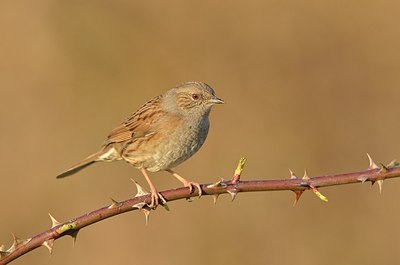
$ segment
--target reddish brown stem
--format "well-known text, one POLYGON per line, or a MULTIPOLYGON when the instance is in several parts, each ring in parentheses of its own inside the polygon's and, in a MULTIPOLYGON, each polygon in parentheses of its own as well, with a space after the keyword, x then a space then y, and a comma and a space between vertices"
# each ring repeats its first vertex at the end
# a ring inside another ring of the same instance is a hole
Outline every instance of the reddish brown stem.
MULTIPOLYGON (((210 195, 217 195, 228 192, 235 195, 239 192, 270 191, 288 190, 298 192, 304 191, 313 187, 318 188, 330 186, 357 183, 361 183, 367 181, 375 182, 391 178, 400 177, 400 167, 383 167, 371 169, 364 171, 333 175, 320 176, 309 178, 295 178, 279 180, 261 180, 241 181, 239 176, 235 174, 232 180, 210 184, 205 184, 201 185, 203 196, 210 195)), ((14 243, 9 252, 5 251, 1 251, 0 265, 6 264, 34 249, 44 245, 47 241, 51 246, 48 250, 52 250, 52 241, 64 236, 69 235, 75 237, 78 231, 87 226, 116 215, 126 212, 136 210, 144 206, 141 210, 149 211, 149 209, 145 204, 151 204, 151 195, 138 196, 118 203, 114 202, 112 205, 106 206, 63 223, 57 224, 54 227, 34 236, 27 241, 21 241, 17 239, 14 243)), ((161 192, 162 196, 168 201, 191 198, 198 195, 197 189, 191 194, 188 187, 181 188, 168 190, 161 192)))

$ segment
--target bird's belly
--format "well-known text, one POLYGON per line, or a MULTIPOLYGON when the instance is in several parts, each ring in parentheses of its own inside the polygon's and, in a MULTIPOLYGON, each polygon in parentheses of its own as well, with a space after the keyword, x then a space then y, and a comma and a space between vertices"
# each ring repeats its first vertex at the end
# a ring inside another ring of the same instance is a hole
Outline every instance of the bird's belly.
POLYGON ((198 134, 190 135, 185 137, 181 136, 180 137, 179 141, 172 140, 166 141, 159 145, 157 149, 151 157, 144 166, 147 170, 152 172, 157 171, 173 168, 177 166, 189 158, 197 152, 205 141, 206 134, 198 132, 198 134))
POLYGON ((127 145, 122 155, 123 159, 137 168, 144 168, 151 172, 155 172, 168 169, 175 167, 189 158, 198 151, 203 144, 207 136, 209 125, 207 119, 205 123, 192 127, 193 126, 188 127, 182 126, 174 129, 167 132, 165 131, 157 133, 151 136, 154 139, 149 139, 141 144, 139 141, 127 145))

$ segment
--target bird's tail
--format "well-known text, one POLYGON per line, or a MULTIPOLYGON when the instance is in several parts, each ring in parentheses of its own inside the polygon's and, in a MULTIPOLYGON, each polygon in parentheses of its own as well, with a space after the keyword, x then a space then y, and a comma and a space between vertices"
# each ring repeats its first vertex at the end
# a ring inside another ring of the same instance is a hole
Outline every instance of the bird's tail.
POLYGON ((74 174, 98 161, 110 161, 115 160, 110 157, 112 159, 107 159, 110 154, 110 149, 104 148, 99 151, 98 152, 91 155, 71 167, 57 176, 56 178, 63 178, 71 175, 74 174))

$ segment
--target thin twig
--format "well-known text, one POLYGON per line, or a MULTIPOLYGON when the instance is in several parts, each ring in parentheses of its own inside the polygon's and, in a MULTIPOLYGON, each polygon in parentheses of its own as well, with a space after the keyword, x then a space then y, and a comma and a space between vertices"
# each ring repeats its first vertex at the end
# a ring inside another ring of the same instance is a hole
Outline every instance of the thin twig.
MULTIPOLYGON (((294 202, 297 202, 304 191, 309 190, 313 191, 321 200, 327 201, 327 198, 320 193, 318 189, 323 187, 356 183, 362 183, 369 181, 373 184, 378 183, 381 191, 383 180, 387 179, 400 177, 400 168, 397 162, 393 161, 389 164, 378 167, 368 155, 370 161, 370 165, 368 169, 364 171, 332 175, 319 176, 310 178, 306 172, 302 178, 296 177, 294 173, 290 171, 291 175, 290 179, 276 180, 258 180, 244 181, 240 180, 241 173, 246 159, 241 159, 232 179, 227 181, 222 180, 215 183, 201 185, 202 192, 202 196, 210 195, 214 196, 214 203, 220 194, 227 193, 231 195, 233 200, 239 192, 272 191, 278 191, 287 190, 295 192, 296 197, 294 202)), ((71 236, 75 239, 80 229, 113 216, 130 211, 137 210, 144 212, 146 216, 146 220, 151 210, 148 206, 151 202, 151 196, 141 187, 136 183, 138 189, 138 193, 134 198, 119 202, 112 200, 112 204, 62 223, 57 221, 54 217, 50 215, 52 222, 51 228, 26 240, 20 239, 15 236, 13 245, 7 250, 0 246, 0 265, 6 264, 23 255, 41 246, 45 246, 52 253, 54 241, 59 238, 67 235, 71 236)), ((161 192, 162 197, 167 201, 171 201, 198 196, 199 192, 197 189, 191 194, 188 187, 168 190, 161 192)), ((168 209, 166 205, 163 206, 168 209)))

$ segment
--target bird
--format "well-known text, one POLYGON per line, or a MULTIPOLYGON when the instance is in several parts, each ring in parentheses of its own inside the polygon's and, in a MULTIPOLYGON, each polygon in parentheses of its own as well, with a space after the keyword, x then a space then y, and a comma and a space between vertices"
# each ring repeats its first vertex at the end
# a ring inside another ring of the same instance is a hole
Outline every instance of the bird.
POLYGON ((159 205, 159 199, 163 204, 165 200, 159 193, 148 176, 148 172, 167 171, 180 181, 185 187, 189 187, 191 194, 195 186, 199 191, 199 196, 203 195, 200 183, 188 181, 173 170, 177 166, 195 154, 205 142, 210 127, 209 116, 212 106, 219 104, 224 104, 224 101, 216 96, 213 88, 206 83, 192 81, 183 83, 150 100, 110 132, 108 136, 101 146, 100 150, 82 160, 57 176, 57 178, 63 178, 71 175, 97 162, 124 161, 140 170, 149 185, 151 192, 151 202, 150 207, 154 209, 159 205))

